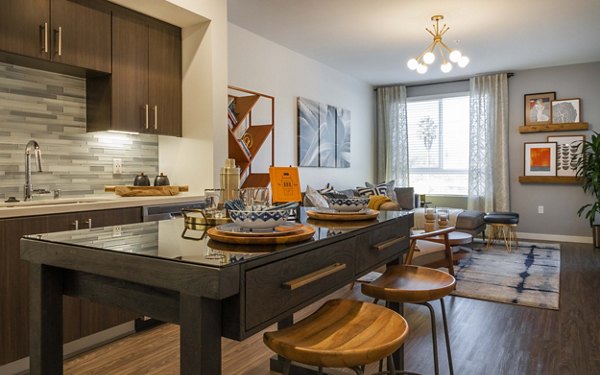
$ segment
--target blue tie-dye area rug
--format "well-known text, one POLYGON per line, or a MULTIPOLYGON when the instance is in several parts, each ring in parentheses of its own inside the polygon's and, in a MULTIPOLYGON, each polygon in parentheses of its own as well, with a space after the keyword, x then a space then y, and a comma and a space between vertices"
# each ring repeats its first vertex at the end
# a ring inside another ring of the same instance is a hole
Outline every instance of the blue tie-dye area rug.
POLYGON ((559 310, 560 252, 560 244, 553 244, 520 242, 518 247, 512 246, 512 253, 508 253, 505 247, 501 244, 487 248, 482 244, 473 244, 471 255, 461 260, 455 271, 457 282, 457 287, 453 294, 458 296, 542 308, 559 310))

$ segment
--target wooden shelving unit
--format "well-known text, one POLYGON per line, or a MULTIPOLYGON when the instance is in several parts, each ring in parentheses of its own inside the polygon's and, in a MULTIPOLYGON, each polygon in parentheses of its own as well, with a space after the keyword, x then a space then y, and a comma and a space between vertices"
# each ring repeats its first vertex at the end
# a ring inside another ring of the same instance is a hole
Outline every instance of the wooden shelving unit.
POLYGON ((581 184, 581 178, 573 176, 519 176, 519 182, 523 184, 581 184))
POLYGON ((240 178, 241 187, 267 187, 270 182, 269 173, 256 173, 253 169, 254 160, 259 151, 265 147, 270 147, 265 142, 271 135, 270 149, 271 157, 270 164, 264 168, 274 165, 274 97, 264 94, 241 88, 228 85, 229 93, 228 97, 230 109, 232 107, 236 122, 233 126, 228 126, 228 152, 229 158, 234 158, 241 171, 240 178), (270 122, 258 124, 254 122, 253 114, 256 104, 262 101, 266 101, 270 107, 270 122), (239 142, 244 142, 245 147, 239 142))
POLYGON ((555 124, 535 125, 519 126, 519 133, 526 133, 549 132, 563 131, 584 130, 589 130, 589 123, 585 122, 579 123, 573 123, 555 124))

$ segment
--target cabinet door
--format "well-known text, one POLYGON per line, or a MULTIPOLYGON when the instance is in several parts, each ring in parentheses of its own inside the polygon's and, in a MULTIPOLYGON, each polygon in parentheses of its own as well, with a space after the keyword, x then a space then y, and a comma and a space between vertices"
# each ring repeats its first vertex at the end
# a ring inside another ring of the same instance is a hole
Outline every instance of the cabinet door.
POLYGON ((49 4, 49 0, 2 0, 0 3, 0 50, 22 55, 39 58, 49 59, 50 43, 50 31, 49 4))
POLYGON ((149 101, 151 108, 151 130, 159 134, 178 136, 182 136, 182 78, 181 31, 177 26, 149 23, 149 101))
MULTIPOLYGON (((20 239, 23 235, 41 233, 50 231, 46 215, 37 217, 32 217, 0 220, 0 274, 2 278, 0 285, 0 348, 0 365, 8 363, 27 356, 29 352, 29 316, 28 312, 29 300, 29 264, 20 259, 20 239)), ((78 299, 64 296, 63 301, 63 342, 68 342, 80 337, 80 308, 78 299)))
POLYGON ((29 264, 20 259, 20 237, 25 234, 32 234, 46 231, 45 218, 35 218, 26 219, 6 219, 0 220, 0 344, 0 365, 28 356, 28 337, 29 323, 28 319, 29 285, 28 272, 29 264))
POLYGON ((150 128, 150 110, 148 100, 148 24, 138 17, 132 16, 126 11, 113 12, 112 23, 112 46, 113 50, 112 57, 112 75, 111 79, 112 91, 112 120, 111 129, 136 132, 147 132, 150 128))
MULTIPOLYGON (((80 332, 82 337, 131 321, 139 317, 139 315, 128 311, 104 305, 86 300, 81 300, 80 332)), ((79 228, 98 227, 113 225, 120 225, 141 222, 141 207, 119 209, 102 210, 82 212, 78 214, 79 220, 84 225, 79 228)))
POLYGON ((111 16, 109 11, 100 9, 97 2, 87 1, 84 6, 79 2, 68 0, 51 0, 52 38, 52 45, 51 54, 54 61, 98 71, 110 73, 111 65, 111 16))

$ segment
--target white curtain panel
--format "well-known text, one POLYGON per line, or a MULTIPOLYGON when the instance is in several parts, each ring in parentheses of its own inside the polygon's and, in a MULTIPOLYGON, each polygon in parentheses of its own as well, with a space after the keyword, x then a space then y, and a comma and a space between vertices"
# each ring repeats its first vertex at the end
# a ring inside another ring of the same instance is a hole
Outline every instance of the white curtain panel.
POLYGON ((406 97, 406 87, 401 85, 377 88, 377 137, 378 143, 377 148, 378 152, 377 157, 377 182, 395 180, 395 186, 408 186, 408 173, 409 169, 408 160, 408 143, 407 120, 406 97))
POLYGON ((508 137, 508 79, 506 74, 495 74, 470 78, 470 137, 468 201, 468 208, 485 212, 496 211, 509 211, 510 207, 509 184, 508 137))

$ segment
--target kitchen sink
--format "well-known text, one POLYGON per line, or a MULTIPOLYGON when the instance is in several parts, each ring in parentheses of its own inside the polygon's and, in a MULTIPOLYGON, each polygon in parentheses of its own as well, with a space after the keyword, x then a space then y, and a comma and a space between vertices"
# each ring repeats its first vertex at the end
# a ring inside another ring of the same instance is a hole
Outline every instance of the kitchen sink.
POLYGON ((87 198, 83 197, 81 198, 60 198, 56 199, 36 200, 31 201, 9 202, 0 202, 0 208, 34 207, 40 206, 72 204, 93 203, 100 202, 104 202, 114 200, 110 198, 92 198, 94 197, 87 198))

